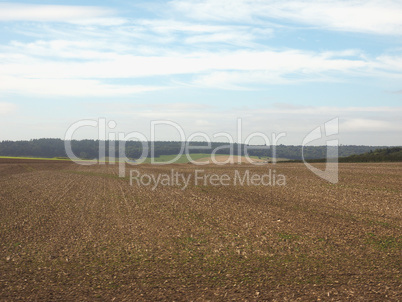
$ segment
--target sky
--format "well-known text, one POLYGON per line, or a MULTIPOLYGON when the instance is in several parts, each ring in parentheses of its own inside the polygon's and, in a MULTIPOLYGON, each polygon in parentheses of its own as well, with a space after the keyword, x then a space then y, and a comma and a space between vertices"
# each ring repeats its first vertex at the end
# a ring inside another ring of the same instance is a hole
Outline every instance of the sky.
MULTIPOLYGON (((299 145, 311 131, 334 119, 339 118, 339 133, 336 137, 340 144, 402 146, 402 0, 333 0, 312 1, 308 0, 220 0, 126 1, 122 0, 39 1, 0 1, 0 140, 20 140, 40 138, 65 138, 67 130, 80 121, 104 119, 117 127, 106 127, 107 137, 140 133, 149 139, 170 140, 186 139, 226 141, 227 134, 242 142, 255 133, 264 134, 269 139, 283 134, 277 143, 299 145), (151 121, 159 123, 151 137, 151 121), (184 131, 180 137, 178 127, 184 131), (238 130, 241 119, 241 136, 238 130)), ((99 127, 78 127, 72 139, 99 139, 99 127)), ((310 144, 326 144, 325 137, 310 144)))

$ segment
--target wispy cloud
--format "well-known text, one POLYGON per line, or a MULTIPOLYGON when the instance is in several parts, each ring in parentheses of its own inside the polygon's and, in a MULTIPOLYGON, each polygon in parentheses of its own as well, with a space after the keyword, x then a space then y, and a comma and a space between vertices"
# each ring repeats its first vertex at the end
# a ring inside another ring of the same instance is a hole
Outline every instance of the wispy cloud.
POLYGON ((305 82, 342 81, 344 76, 377 76, 379 72, 384 77, 388 76, 395 77, 400 76, 402 57, 381 56, 370 60, 355 50, 317 52, 296 50, 227 50, 216 52, 205 51, 193 52, 178 49, 157 55, 133 55, 119 46, 115 50, 104 41, 94 40, 82 41, 60 40, 40 41, 30 43, 12 42, 6 47, 0 48, 0 76, 2 80, 0 91, 14 91, 18 88, 19 92, 25 94, 42 92, 54 96, 58 90, 60 95, 77 95, 81 92, 85 95, 92 95, 89 88, 108 95, 114 91, 118 94, 126 94, 161 89, 161 86, 154 85, 150 87, 138 86, 129 88, 122 85, 111 86, 102 83, 102 79, 128 79, 167 76, 190 75, 186 82, 172 78, 163 85, 167 87, 176 86, 180 83, 199 87, 235 90, 242 89, 258 89, 258 85, 287 84, 305 82), (75 94, 69 90, 74 87, 75 94), (103 84, 104 89, 100 89, 103 84))
MULTIPOLYGON (((29 31, 42 33, 43 37, 32 41, 11 41, 6 45, 0 46, 0 90, 29 94, 72 96, 81 94, 87 96, 118 94, 126 95, 181 86, 234 90, 256 90, 267 85, 288 84, 307 82, 330 82, 343 81, 349 77, 366 77, 401 78, 402 55, 369 57, 363 51, 356 49, 307 51, 298 49, 271 48, 258 43, 260 37, 271 37, 273 29, 254 22, 254 18, 275 16, 285 20, 292 11, 303 10, 302 18, 309 18, 311 9, 315 12, 331 11, 331 3, 291 2, 245 0, 225 1, 189 1, 176 0, 168 4, 177 11, 187 12, 189 17, 206 19, 223 18, 247 21, 243 24, 223 23, 201 23, 190 20, 156 19, 124 19, 120 24, 96 24, 88 27, 84 23, 95 18, 114 18, 117 13, 107 8, 84 6, 1 4, 0 20, 40 20, 50 22, 54 26, 32 26, 29 31), (158 80, 148 86, 141 84, 130 86, 120 84, 112 85, 105 80, 124 79, 148 79, 167 76, 162 82, 158 80), (70 26, 60 25, 60 22, 71 22, 70 26)), ((351 5, 344 2, 336 2, 338 6, 346 9, 351 5)))
MULTIPOLYGON (((151 121, 156 119, 174 121, 183 129, 187 136, 200 131, 212 137, 219 132, 229 132, 233 137, 237 137, 237 119, 242 118, 243 140, 251 133, 260 132, 271 138, 271 134, 287 133, 280 143, 289 144, 301 144, 303 139, 311 130, 336 117, 340 119, 339 139, 341 144, 373 144, 372 136, 383 136, 394 145, 402 145, 402 138, 400 134, 402 123, 400 119, 402 112, 402 107, 348 107, 326 106, 297 106, 282 103, 271 106, 255 107, 251 105, 239 108, 231 107, 220 109, 215 107, 194 105, 186 106, 175 104, 169 110, 167 104, 147 105, 132 105, 122 104, 111 109, 109 104, 105 106, 116 120, 122 121, 119 130, 127 133, 133 131, 129 123, 124 124, 125 117, 136 121, 135 130, 145 134, 149 133, 149 126, 151 121), (125 108, 123 113, 119 107, 125 108)), ((176 130, 173 128, 168 130, 164 129, 156 129, 160 131, 167 131, 164 135, 166 139, 178 139, 176 130)), ((325 144, 325 141, 321 141, 316 144, 325 144)), ((222 141, 222 137, 217 139, 222 141)))
POLYGON ((224 0, 220 1, 208 0, 174 0, 169 3, 173 8, 191 18, 202 20, 229 21, 248 22, 261 22, 262 19, 269 18, 272 20, 289 20, 298 23, 316 26, 324 29, 357 32, 398 35, 402 35, 402 3, 397 0, 373 0, 369 1, 361 0, 355 0, 347 1, 343 0, 325 1, 317 1, 309 0, 305 1, 297 0, 290 1, 270 0, 263 1, 255 0, 224 0))
POLYGON ((25 95, 47 97, 99 97, 118 97, 159 90, 163 89, 167 89, 167 87, 146 85, 112 85, 98 80, 80 79, 64 79, 46 78, 40 79, 16 77, 0 77, 0 91, 6 91, 18 95, 25 95))
MULTIPOLYGON (((399 141, 402 111, 400 107, 386 107, 397 105, 402 81, 402 54, 397 42, 402 33, 402 2, 395 0, 339 0, 329 1, 295 0, 286 1, 272 0, 174 0, 163 4, 159 1, 133 4, 127 1, 113 1, 113 7, 78 5, 52 5, 0 2, 0 99, 8 102, 0 102, 3 125, 8 113, 15 112, 18 103, 18 113, 34 111, 41 106, 63 108, 63 113, 71 119, 108 115, 131 126, 134 119, 137 128, 153 119, 171 119, 185 126, 186 131, 232 131, 238 116, 243 117, 247 131, 287 131, 290 137, 287 143, 300 143, 300 138, 313 127, 336 116, 340 117, 343 135, 350 135, 350 143, 369 143, 371 133, 382 135, 390 142, 399 141), (83 111, 77 112, 71 108, 71 102, 79 103, 83 111), (333 106, 337 98, 345 108, 333 106), (83 99, 92 106, 89 110, 81 103, 83 99), (270 106, 270 102, 288 102, 280 105, 270 106), (111 100, 106 108, 100 101, 111 100)), ((43 129, 56 129, 54 121, 44 110, 39 113, 50 122, 43 129)))
POLYGON ((91 6, 81 6, 59 5, 45 5, 14 3, 0 3, 0 21, 27 21, 50 22, 68 22, 82 24, 89 24, 105 22, 105 25, 116 24, 121 24, 123 19, 113 18, 115 11, 107 8, 91 6))

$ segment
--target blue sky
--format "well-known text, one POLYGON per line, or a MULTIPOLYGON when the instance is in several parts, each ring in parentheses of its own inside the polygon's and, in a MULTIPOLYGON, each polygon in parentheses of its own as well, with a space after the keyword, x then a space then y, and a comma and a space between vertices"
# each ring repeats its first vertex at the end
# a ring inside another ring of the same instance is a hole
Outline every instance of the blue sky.
MULTIPOLYGON (((268 135, 285 132, 286 136, 279 143, 299 145, 310 131, 335 117, 339 118, 339 139, 341 144, 402 145, 402 1, 308 1, 246 0, 90 1, 0 1, 0 140, 14 140, 47 137, 63 137, 70 125, 80 120, 104 118, 115 121, 118 125, 113 131, 126 133, 137 131, 148 137, 152 120, 172 120, 183 128, 187 137, 200 130, 210 136, 219 132, 236 133, 237 118, 242 118, 244 135, 258 131, 268 135)), ((161 129, 156 138, 166 140, 178 139, 174 129, 161 129)), ((97 133, 93 128, 77 132, 76 138, 96 138, 97 133)))

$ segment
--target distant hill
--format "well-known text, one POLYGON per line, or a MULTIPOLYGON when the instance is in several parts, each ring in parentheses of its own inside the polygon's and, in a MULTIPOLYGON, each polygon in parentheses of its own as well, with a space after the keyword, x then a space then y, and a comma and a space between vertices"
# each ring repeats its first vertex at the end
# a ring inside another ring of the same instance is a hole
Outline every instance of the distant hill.
POLYGON ((339 162, 398 162, 402 161, 402 147, 389 147, 391 148, 387 148, 379 149, 362 154, 347 156, 349 157, 339 158, 339 162))
MULTIPOLYGON (((337 162, 344 163, 370 162, 402 162, 402 147, 384 147, 386 148, 381 148, 373 150, 360 154, 355 154, 345 157, 339 157, 337 162)), ((318 159, 312 159, 308 162, 326 162, 326 158, 322 158, 318 159)), ((298 162, 300 160, 295 160, 298 162)))
MULTIPOLYGON (((303 147, 299 145, 256 146, 252 146, 241 144, 234 144, 230 146, 234 155, 243 156, 247 153, 248 155, 262 158, 273 157, 294 160, 302 160, 302 152, 305 159, 320 159, 325 158, 327 151, 327 146, 307 146, 303 147)), ((0 142, 0 156, 27 157, 54 158, 67 156, 64 146, 64 141, 60 139, 45 138, 22 141, 4 141, 0 142)), ((100 151, 100 141, 96 140, 72 140, 71 144, 73 152, 81 159, 91 159, 107 157, 119 157, 119 142, 115 141, 111 141, 101 142, 105 149, 100 151)), ((153 154, 156 159, 162 156, 178 155, 181 151, 182 143, 175 141, 158 141, 145 143, 148 155, 153 154)), ((190 142, 191 154, 211 154, 215 148, 217 150, 216 154, 223 155, 231 154, 227 143, 219 142, 213 142, 209 149, 206 142, 190 142)), ((347 157, 351 155, 361 154, 381 148, 387 148, 383 146, 370 146, 340 145, 338 151, 340 157, 347 157)), ((133 159, 141 158, 142 152, 142 143, 137 141, 129 141, 124 143, 126 156, 133 159)))

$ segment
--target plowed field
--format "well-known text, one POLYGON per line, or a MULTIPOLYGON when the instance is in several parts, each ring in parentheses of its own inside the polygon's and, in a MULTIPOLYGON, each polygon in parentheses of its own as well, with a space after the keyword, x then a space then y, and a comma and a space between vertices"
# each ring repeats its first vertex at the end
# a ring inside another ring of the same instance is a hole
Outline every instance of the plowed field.
POLYGON ((402 164, 340 164, 340 182, 334 185, 318 178, 302 164, 290 163, 257 167, 252 165, 198 166, 187 164, 160 166, 143 165, 127 167, 127 178, 118 178, 118 166, 110 165, 82 166, 69 162, 2 159, 0 163, 0 301, 32 300, 39 301, 101 301, 214 300, 332 301, 402 301, 402 164), (128 172, 133 169, 142 175, 171 175, 172 169, 182 177, 192 176, 196 169, 202 169, 204 174, 228 175, 231 180, 238 173, 264 174, 270 168, 286 177, 286 185, 265 186, 239 185, 229 181, 227 185, 212 185, 190 182, 184 191, 180 184, 152 186, 138 183, 139 177, 130 181, 128 172))

